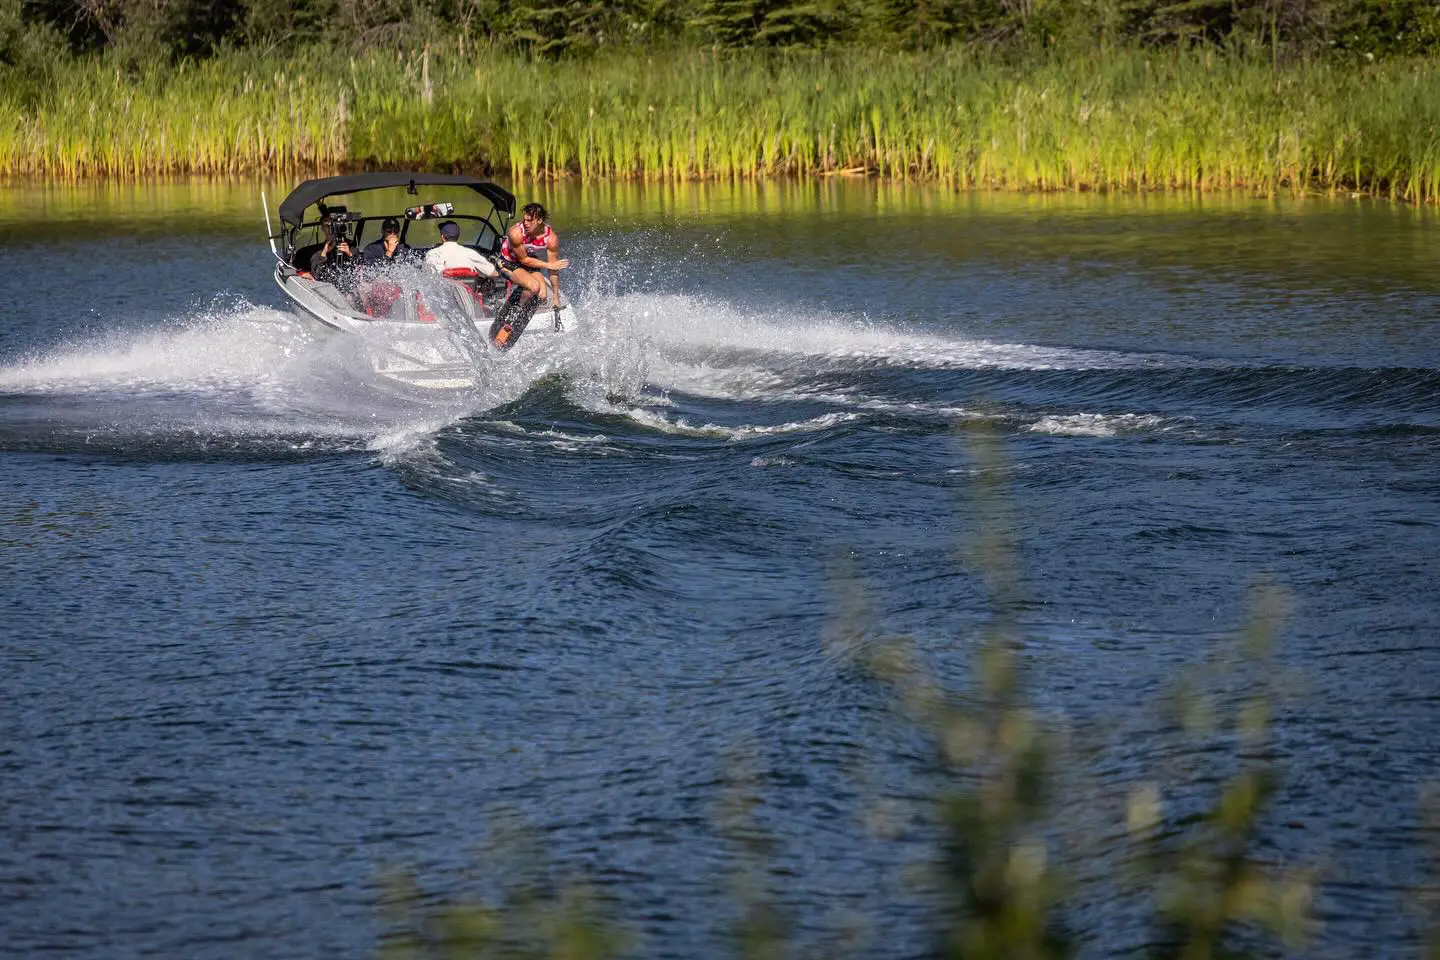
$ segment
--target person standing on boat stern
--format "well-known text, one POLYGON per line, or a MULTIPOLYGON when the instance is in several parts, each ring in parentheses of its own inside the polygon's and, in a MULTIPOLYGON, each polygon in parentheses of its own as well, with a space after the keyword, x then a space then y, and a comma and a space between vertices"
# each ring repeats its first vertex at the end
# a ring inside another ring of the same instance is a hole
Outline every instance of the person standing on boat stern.
MULTIPOLYGON (((521 220, 510 227, 499 251, 500 267, 517 290, 508 298, 493 329, 492 339, 496 339, 507 319, 512 322, 518 336, 539 304, 548 299, 555 313, 556 329, 560 328, 559 312, 560 302, 558 272, 568 266, 568 261, 558 256, 558 235, 547 222, 548 213, 541 204, 532 202, 523 207, 521 220), (541 270, 548 271, 549 288, 541 274, 541 270)), ((506 342, 496 340, 502 347, 506 342)))
POLYGON ((460 268, 467 268, 475 270, 484 276, 493 278, 499 274, 497 268, 489 259, 472 249, 458 243, 461 231, 459 225, 453 221, 448 220, 440 223, 438 229, 443 242, 426 253, 425 262, 438 272, 460 268))

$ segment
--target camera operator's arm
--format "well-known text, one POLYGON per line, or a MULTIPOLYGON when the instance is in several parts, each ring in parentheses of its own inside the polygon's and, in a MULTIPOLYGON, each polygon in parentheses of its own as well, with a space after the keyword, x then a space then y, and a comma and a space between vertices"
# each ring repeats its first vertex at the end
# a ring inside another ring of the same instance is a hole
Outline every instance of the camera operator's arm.
POLYGON ((308 264, 309 272, 313 275, 318 273, 329 261, 332 255, 334 247, 332 238, 327 237, 324 245, 313 253, 308 264))
POLYGON ((311 257, 311 272, 314 273, 314 267, 319 263, 329 258, 334 248, 334 231, 332 223, 332 215, 323 204, 320 205, 321 213, 320 227, 323 237, 323 246, 311 257))

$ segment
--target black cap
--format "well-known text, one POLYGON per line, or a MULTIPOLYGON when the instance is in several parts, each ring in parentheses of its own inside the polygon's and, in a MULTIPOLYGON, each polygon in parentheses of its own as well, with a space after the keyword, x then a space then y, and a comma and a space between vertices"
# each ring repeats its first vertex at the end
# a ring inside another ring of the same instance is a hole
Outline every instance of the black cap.
POLYGON ((385 219, 382 223, 381 233, 395 232, 399 233, 399 221, 395 218, 391 217, 385 219))
POLYGON ((455 240, 459 238, 461 232, 458 224, 453 221, 448 220, 441 223, 438 228, 440 235, 445 238, 451 240, 455 240))

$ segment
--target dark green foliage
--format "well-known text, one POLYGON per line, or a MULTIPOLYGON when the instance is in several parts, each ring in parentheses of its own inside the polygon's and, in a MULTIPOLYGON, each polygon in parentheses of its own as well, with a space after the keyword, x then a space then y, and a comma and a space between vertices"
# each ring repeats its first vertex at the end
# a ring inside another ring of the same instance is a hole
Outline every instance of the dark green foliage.
POLYGON ((48 64, 64 52, 67 43, 63 33, 40 18, 35 17, 24 0, 0 0, 0 64, 34 70, 45 70, 48 64))
POLYGON ((766 15, 767 0, 698 0, 696 14, 691 23, 720 45, 727 47, 741 47, 750 46, 766 15))
POLYGON ((754 38, 754 44, 772 46, 821 46, 829 39, 841 37, 849 25, 845 12, 826 0, 811 0, 804 2, 775 4, 765 15, 754 38))
POLYGON ((1027 28, 1032 5, 1005 2, 1007 0, 960 0, 943 9, 947 13, 959 39, 988 43, 1015 38, 1027 28))
POLYGON ((1430 0, 1352 0, 1345 3, 1335 3, 1327 24, 1327 41, 1333 48, 1363 56, 1412 55, 1433 52, 1440 43, 1440 4, 1430 0))
POLYGON ((305 3, 297 3, 292 0, 251 0, 244 7, 238 23, 238 38, 246 44, 265 47, 276 46, 291 48, 315 43, 324 35, 327 24, 333 21, 336 5, 335 0, 311 0, 305 3))
POLYGON ((1158 25, 1168 25, 1178 33, 1202 31, 1208 34, 1210 39, 1217 40, 1223 39, 1232 29, 1238 16, 1246 5, 1229 0, 1174 0, 1174 2, 1162 2, 1155 5, 1150 19, 1158 25))
POLYGON ((57 32, 74 53, 88 53, 108 49, 121 50, 139 59, 206 57, 228 41, 246 39, 243 30, 249 7, 221 0, 18 0, 23 24, 57 32))
POLYGON ((20 10, 19 15, 25 24, 47 27, 60 32, 65 38, 71 50, 80 53, 97 50, 117 39, 118 23, 112 15, 110 5, 101 0, 81 3, 76 0, 20 0, 15 4, 20 10))
POLYGON ((926 49, 952 41, 963 34, 965 8, 969 5, 959 0, 887 0, 877 6, 876 17, 883 34, 911 49, 926 49))
POLYGON ((227 39, 233 36, 238 25, 237 16, 240 12, 235 5, 225 0, 184 0, 176 3, 161 23, 157 24, 159 43, 178 55, 194 57, 208 55, 227 39))
POLYGON ((51 71, 66 60, 67 42, 61 31, 43 22, 35 22, 24 15, 22 0, 0 0, 0 81, 19 103, 30 106, 43 97, 50 84, 51 71))
POLYGON ((695 13, 688 23, 699 30, 703 38, 720 46, 734 48, 757 47, 817 47, 853 39, 864 14, 859 9, 839 0, 696 0, 695 13))
POLYGON ((5 0, 0 13, 0 57, 11 63, 41 36, 61 36, 76 54, 115 48, 136 61, 204 57, 223 47, 256 47, 266 51, 292 52, 320 42, 356 50, 381 47, 407 51, 474 42, 501 43, 545 57, 582 56, 619 45, 695 43, 731 48, 811 48, 853 43, 863 48, 924 49, 956 43, 1023 54, 1055 46, 1078 48, 1135 43, 1261 50, 1269 57, 1294 59, 1334 53, 1368 58, 1429 53, 1440 47, 1440 4, 1430 0, 622 0, 241 0, 5 0))
POLYGON ((496 37, 520 43, 534 52, 545 56, 582 55, 618 43, 631 42, 665 32, 665 28, 656 29, 658 24, 667 24, 672 5, 662 0, 632 3, 609 3, 602 0, 537 0, 532 4, 519 3, 509 4, 505 16, 497 18, 496 26, 502 28, 496 37))
POLYGON ((1132 4, 1130 9, 1140 36, 1145 39, 1166 42, 1221 44, 1230 36, 1235 26, 1237 11, 1244 4, 1229 0, 1179 0, 1173 3, 1162 0, 1150 0, 1132 4))

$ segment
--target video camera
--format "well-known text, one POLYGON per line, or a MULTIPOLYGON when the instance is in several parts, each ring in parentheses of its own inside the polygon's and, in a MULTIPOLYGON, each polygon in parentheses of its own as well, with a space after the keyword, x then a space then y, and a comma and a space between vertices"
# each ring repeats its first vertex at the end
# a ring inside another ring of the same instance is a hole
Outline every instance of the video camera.
POLYGON ((351 229, 350 225, 363 219, 363 215, 358 211, 351 212, 342 206, 333 206, 322 209, 322 217, 328 216, 334 245, 338 246, 342 241, 353 245, 353 239, 350 234, 351 229))

